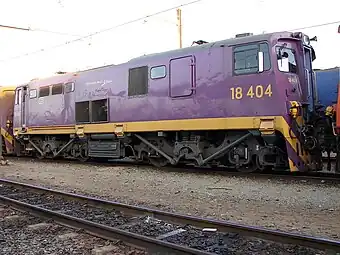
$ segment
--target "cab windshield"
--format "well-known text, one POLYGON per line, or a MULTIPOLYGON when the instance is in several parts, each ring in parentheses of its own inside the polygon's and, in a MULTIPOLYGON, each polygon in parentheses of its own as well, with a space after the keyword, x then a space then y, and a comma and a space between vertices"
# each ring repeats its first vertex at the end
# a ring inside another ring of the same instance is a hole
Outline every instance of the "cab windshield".
POLYGON ((294 73, 296 74, 297 72, 297 66, 295 54, 294 50, 292 49, 281 47, 276 47, 276 51, 278 67, 281 72, 294 73))

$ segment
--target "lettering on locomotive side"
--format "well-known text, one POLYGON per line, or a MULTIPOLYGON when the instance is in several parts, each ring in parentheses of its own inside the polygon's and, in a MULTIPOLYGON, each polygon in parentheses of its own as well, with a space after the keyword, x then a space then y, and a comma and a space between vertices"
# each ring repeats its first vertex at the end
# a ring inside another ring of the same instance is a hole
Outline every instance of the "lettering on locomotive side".
POLYGON ((96 80, 98 81, 86 82, 85 81, 85 85, 96 85, 103 86, 107 84, 109 84, 113 82, 113 80, 96 80))
POLYGON ((272 95, 272 87, 270 83, 268 86, 258 85, 253 86, 253 85, 244 90, 242 87, 234 87, 230 88, 231 94, 231 99, 234 100, 241 100, 244 96, 244 92, 245 94, 245 96, 254 99, 252 98, 257 98, 257 99, 265 97, 271 97, 272 95), (245 92, 246 90, 246 94, 245 92))

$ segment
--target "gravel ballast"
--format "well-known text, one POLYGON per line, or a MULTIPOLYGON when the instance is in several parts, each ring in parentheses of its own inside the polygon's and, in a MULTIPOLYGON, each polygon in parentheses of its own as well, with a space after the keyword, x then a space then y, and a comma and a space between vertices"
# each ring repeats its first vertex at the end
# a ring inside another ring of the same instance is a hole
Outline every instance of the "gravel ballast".
POLYGON ((84 201, 72 200, 60 197, 56 194, 51 194, 43 192, 34 192, 23 187, 14 187, 6 183, 1 183, 0 188, 0 196, 9 196, 13 199, 20 201, 28 200, 20 194, 27 194, 30 198, 29 204, 45 208, 48 202, 55 200, 59 202, 53 204, 58 206, 55 211, 61 211, 65 214, 75 217, 114 227, 141 235, 155 238, 159 240, 165 240, 172 243, 184 245, 197 249, 212 252, 215 254, 245 254, 254 255, 271 254, 284 255, 288 254, 321 255, 325 254, 323 251, 310 249, 296 245, 278 243, 230 232, 223 233, 212 229, 198 228, 187 224, 183 225, 175 224, 157 219, 150 216, 144 216, 142 215, 133 217, 112 209, 99 207, 94 207, 84 201))
POLYGON ((259 226, 332 238, 336 239, 340 238, 340 216, 339 212, 340 204, 339 196, 340 192, 340 185, 333 184, 329 185, 322 182, 318 184, 303 181, 298 182, 283 179, 273 180, 240 177, 224 176, 218 174, 169 171, 142 166, 113 166, 89 164, 72 164, 41 162, 27 159, 11 160, 9 166, 0 166, 0 177, 23 182, 79 193, 88 194, 130 204, 142 205, 169 211, 233 221, 259 226))
POLYGON ((141 255, 147 253, 125 245, 118 241, 116 243, 88 235, 79 231, 49 222, 43 221, 45 220, 22 212, 15 211, 0 205, 0 254, 13 255, 48 254, 61 255, 92 254, 96 255, 111 254, 120 254, 141 255), (104 250, 109 250, 111 253, 105 253, 104 250))

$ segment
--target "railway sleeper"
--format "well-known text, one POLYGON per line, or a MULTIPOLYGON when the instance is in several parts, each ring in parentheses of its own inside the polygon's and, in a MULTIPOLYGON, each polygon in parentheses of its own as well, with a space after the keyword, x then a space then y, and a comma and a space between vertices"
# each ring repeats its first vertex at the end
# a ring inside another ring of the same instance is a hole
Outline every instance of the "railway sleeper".
POLYGON ((222 222, 152 210, 146 208, 136 207, 83 197, 82 203, 78 203, 79 195, 50 191, 31 186, 21 186, 22 190, 16 192, 21 193, 26 190, 31 197, 35 197, 42 204, 45 199, 50 200, 51 194, 58 199, 60 206, 53 210, 23 202, 23 198, 7 198, 6 193, 13 193, 13 189, 17 190, 18 183, 1 181, 4 189, 0 196, 0 202, 9 204, 19 209, 26 210, 44 217, 51 218, 61 223, 105 236, 109 239, 113 237, 128 242, 134 239, 133 244, 152 246, 157 249, 163 248, 167 250, 174 248, 178 251, 182 251, 186 254, 209 254, 219 252, 237 251, 243 253, 261 251, 265 248, 270 253, 274 250, 280 254, 284 254, 288 251, 297 254, 332 254, 324 253, 324 249, 335 251, 340 251, 340 243, 336 241, 287 233, 242 225, 235 223, 222 222), (58 213, 67 204, 71 206, 69 211, 62 214, 58 213), (97 200, 97 206, 88 206, 89 200, 97 200), (125 210, 130 212, 134 210, 138 214, 132 217, 128 214, 125 214, 125 210), (153 217, 144 214, 153 212, 153 217), (134 224, 125 224, 129 222, 134 222, 134 224), (303 246, 311 247, 305 249, 303 246), (95 217, 105 215, 105 217, 95 217))

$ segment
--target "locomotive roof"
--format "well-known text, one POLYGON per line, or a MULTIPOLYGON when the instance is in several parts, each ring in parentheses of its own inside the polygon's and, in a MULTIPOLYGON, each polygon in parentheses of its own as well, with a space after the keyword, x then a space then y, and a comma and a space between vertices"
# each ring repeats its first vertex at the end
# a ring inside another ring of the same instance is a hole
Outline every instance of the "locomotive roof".
MULTIPOLYGON (((167 51, 157 53, 153 53, 144 55, 131 59, 127 62, 118 64, 119 65, 127 64, 128 63, 141 61, 145 61, 152 58, 158 57, 162 57, 166 56, 186 54, 187 53, 206 48, 216 48, 222 46, 220 45, 228 46, 250 42, 262 41, 266 41, 275 38, 283 37, 287 37, 292 34, 288 32, 276 32, 274 33, 270 33, 254 35, 242 37, 226 39, 224 40, 216 41, 199 45, 184 47, 186 48, 175 49, 167 51)), ((96 70, 96 69, 100 69, 115 66, 115 64, 107 65, 88 69, 79 71, 78 73, 96 70)))
POLYGON ((178 49, 157 53, 153 53, 130 59, 128 62, 131 62, 141 60, 145 60, 149 58, 165 56, 183 53, 190 52, 198 50, 205 48, 212 48, 221 47, 221 45, 228 46, 247 43, 250 42, 262 41, 266 41, 274 38, 278 38, 282 36, 286 37, 291 35, 291 33, 287 32, 273 32, 275 33, 270 33, 254 35, 247 36, 235 38, 231 38, 213 42, 201 44, 202 45, 189 46, 184 48, 178 49))
MULTIPOLYGON (((190 46, 183 48, 179 49, 175 49, 163 52, 155 53, 148 54, 133 58, 126 62, 117 65, 127 64, 132 62, 145 61, 152 58, 163 57, 167 56, 184 54, 199 50, 206 48, 214 48, 221 47, 221 45, 228 46, 247 43, 250 42, 263 41, 267 41, 278 38, 283 37, 290 37, 292 33, 288 32, 273 32, 275 33, 270 33, 254 35, 247 36, 227 39, 223 40, 206 43, 199 45, 190 46)), ((108 65, 102 66, 79 71, 56 75, 40 79, 33 80, 29 82, 31 84, 37 87, 43 86, 47 86, 53 84, 69 81, 71 77, 79 73, 91 71, 98 69, 106 68, 111 67, 116 65, 114 64, 110 64, 108 65)))
POLYGON ((75 73, 72 72, 61 74, 56 74, 56 75, 39 79, 34 79, 27 83, 33 85, 33 87, 39 87, 48 86, 54 84, 62 83, 67 82, 73 77, 75 73))

